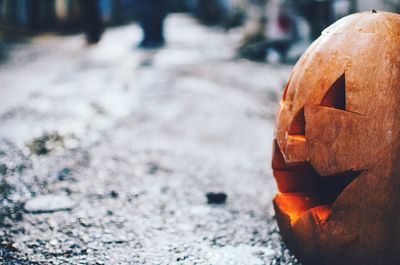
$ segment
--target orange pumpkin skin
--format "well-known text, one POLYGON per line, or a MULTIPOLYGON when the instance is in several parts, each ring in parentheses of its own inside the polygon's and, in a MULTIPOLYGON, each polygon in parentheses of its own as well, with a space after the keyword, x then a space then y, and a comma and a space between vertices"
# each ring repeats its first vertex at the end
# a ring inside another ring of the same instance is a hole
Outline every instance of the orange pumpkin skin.
POLYGON ((304 264, 327 265, 393 265, 400 265, 400 90, 400 15, 377 11, 350 15, 338 21, 324 31, 319 39, 314 42, 297 62, 285 89, 277 119, 272 166, 279 190, 274 200, 277 221, 283 238, 288 247, 304 264))

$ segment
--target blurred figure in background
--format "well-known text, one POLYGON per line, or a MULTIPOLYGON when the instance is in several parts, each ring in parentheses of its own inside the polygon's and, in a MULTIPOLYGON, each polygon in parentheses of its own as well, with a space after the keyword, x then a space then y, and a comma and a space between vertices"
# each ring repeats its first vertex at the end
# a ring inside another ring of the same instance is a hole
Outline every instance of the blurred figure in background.
POLYGON ((89 44, 94 44, 99 42, 102 34, 104 31, 104 25, 101 16, 99 4, 99 0, 81 0, 82 12, 83 18, 82 20, 84 25, 84 29, 88 45, 89 44))
POLYGON ((246 16, 244 26, 244 34, 237 52, 238 57, 258 61, 262 61, 265 59, 266 47, 266 37, 265 35, 267 18, 266 13, 266 6, 269 1, 265 0, 250 0, 246 2, 245 10, 246 8, 246 16))
POLYGON ((279 60, 284 63, 287 62, 287 53, 291 46, 298 38, 298 28, 292 1, 286 0, 257 0, 251 0, 247 11, 249 17, 245 24, 245 30, 244 37, 238 51, 238 56, 241 57, 256 61, 264 61, 271 54, 277 54, 279 60))
POLYGON ((166 0, 136 0, 138 13, 138 17, 143 33, 143 38, 137 47, 144 48, 159 48, 165 45, 164 31, 164 21, 167 14, 167 9, 166 0))
POLYGON ((267 41, 267 52, 266 56, 271 58, 270 55, 275 52, 278 54, 280 62, 285 63, 288 61, 287 54, 293 43, 297 41, 299 37, 298 27, 297 22, 295 16, 295 11, 293 7, 293 3, 290 1, 277 1, 271 0, 270 4, 268 7, 269 11, 268 18, 268 22, 266 31, 267 41))
POLYGON ((314 40, 318 38, 323 30, 327 27, 334 22, 333 0, 298 0, 297 3, 303 15, 307 21, 310 27, 311 33, 311 39, 314 40))
POLYGON ((196 15, 200 20, 202 22, 210 25, 215 24, 221 21, 222 17, 222 13, 221 6, 220 2, 215 0, 199 0, 201 1, 197 1, 196 11, 196 15))

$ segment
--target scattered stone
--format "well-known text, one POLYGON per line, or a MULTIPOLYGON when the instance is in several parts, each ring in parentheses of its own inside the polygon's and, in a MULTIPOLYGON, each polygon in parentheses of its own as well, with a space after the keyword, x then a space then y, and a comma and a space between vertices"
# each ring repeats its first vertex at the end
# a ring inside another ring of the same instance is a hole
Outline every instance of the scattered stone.
POLYGON ((5 249, 9 251, 16 252, 18 251, 17 247, 15 246, 17 245, 11 242, 3 241, 4 242, 0 242, 0 249, 5 249))
POLYGON ((145 58, 140 62, 139 67, 146 68, 146 67, 150 67, 152 66, 154 62, 153 63, 153 58, 151 57, 147 57, 145 58))
POLYGON ((91 221, 85 218, 78 218, 79 224, 84 227, 88 227, 92 226, 92 223, 90 222, 91 221))
POLYGON ((152 175, 157 173, 160 169, 160 167, 157 163, 151 162, 149 163, 148 164, 148 169, 147 173, 152 175))
POLYGON ((31 199, 26 202, 24 207, 26 211, 33 213, 49 213, 57 211, 71 210, 76 204, 76 203, 69 198, 70 197, 59 195, 46 195, 37 197, 31 199))
POLYGON ((106 109, 102 106, 99 104, 95 102, 93 102, 92 101, 91 106, 98 115, 105 115, 106 113, 106 109))
POLYGON ((55 246, 58 244, 58 240, 56 239, 51 239, 49 242, 50 245, 55 246))
POLYGON ((10 193, 13 188, 5 179, 1 179, 0 182, 0 196, 2 196, 1 200, 3 198, 7 198, 7 197, 10 193))
POLYGON ((222 204, 226 202, 227 196, 226 194, 222 192, 220 193, 209 192, 205 195, 207 196, 208 204, 222 204))
POLYGON ((119 196, 118 192, 114 190, 113 190, 110 192, 110 196, 113 198, 118 198, 119 196))
POLYGON ((170 187, 166 186, 164 186, 160 188, 160 190, 162 194, 166 194, 170 189, 170 187))
POLYGON ((34 139, 28 144, 27 145, 31 152, 32 153, 40 156, 41 155, 46 155, 59 147, 63 147, 64 138, 57 133, 52 133, 50 134, 46 133, 46 134, 34 139))
POLYGON ((7 172, 7 166, 4 164, 0 164, 0 175, 5 175, 7 172))
POLYGON ((64 168, 58 172, 58 180, 63 181, 67 179, 71 176, 71 169, 69 168, 64 168))

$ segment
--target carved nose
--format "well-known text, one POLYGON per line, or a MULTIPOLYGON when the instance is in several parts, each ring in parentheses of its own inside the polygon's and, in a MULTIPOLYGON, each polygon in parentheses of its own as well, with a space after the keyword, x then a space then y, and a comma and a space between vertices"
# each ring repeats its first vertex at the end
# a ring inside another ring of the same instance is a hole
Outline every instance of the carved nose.
POLYGON ((305 135, 306 131, 306 123, 304 111, 304 107, 299 110, 290 124, 285 136, 286 144, 284 154, 285 152, 285 158, 287 162, 299 162, 306 161, 307 157, 306 156, 306 139, 305 135))
MULTIPOLYGON (((284 135, 284 139, 280 139, 280 146, 284 155, 285 159, 289 163, 309 161, 310 159, 308 155, 309 149, 306 135, 308 135, 307 130, 312 128, 307 128, 307 121, 310 114, 309 109, 310 105, 304 104, 295 114, 288 127, 287 131, 284 135)), ((344 111, 346 108, 345 74, 343 73, 328 89, 319 103, 315 104, 320 106, 344 111)), ((286 88, 283 96, 285 101, 286 96, 286 88)), ((314 124, 313 124, 313 126, 319 126, 314 124)), ((282 138, 281 134, 280 138, 282 138)))

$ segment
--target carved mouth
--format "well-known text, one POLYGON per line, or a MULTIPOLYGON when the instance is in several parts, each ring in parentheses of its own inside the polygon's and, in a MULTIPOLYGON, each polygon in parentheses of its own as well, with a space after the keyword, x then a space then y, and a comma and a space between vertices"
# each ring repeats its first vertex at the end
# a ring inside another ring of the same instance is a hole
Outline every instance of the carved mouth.
POLYGON ((275 140, 274 153, 272 163, 273 173, 278 185, 279 193, 276 197, 275 200, 281 210, 289 216, 292 224, 308 210, 312 210, 320 221, 325 221, 329 216, 331 207, 338 197, 349 184, 364 171, 349 171, 337 173, 329 176, 320 176, 309 162, 293 163, 286 163, 281 151, 275 140))

